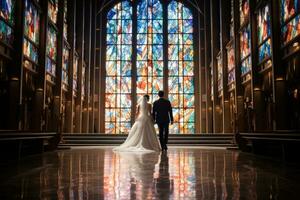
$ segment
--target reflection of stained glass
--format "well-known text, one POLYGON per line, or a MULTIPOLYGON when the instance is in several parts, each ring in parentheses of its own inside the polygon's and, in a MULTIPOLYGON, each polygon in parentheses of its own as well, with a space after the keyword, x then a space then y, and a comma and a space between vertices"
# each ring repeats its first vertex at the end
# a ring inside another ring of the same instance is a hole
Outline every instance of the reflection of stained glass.
POLYGON ((173 106, 175 124, 171 128, 173 133, 193 134, 195 132, 194 127, 195 118, 194 107, 194 71, 193 58, 194 54, 193 49, 193 23, 191 11, 182 4, 176 1, 171 1, 168 7, 168 56, 168 66, 169 76, 168 80, 169 94, 169 98, 173 106))
POLYGON ((2 18, 8 23, 11 25, 14 25, 14 21, 15 15, 14 17, 15 11, 15 0, 1 0, 0 7, 0 14, 1 18, 2 18))
POLYGON ((12 28, 6 24, 6 23, 1 20, 0 21, 0 40, 1 40, 8 44, 13 45, 13 38, 14 40, 12 28))
POLYGON ((57 22, 58 6, 58 0, 49 0, 48 3, 48 16, 52 22, 56 24, 57 22))
POLYGON ((106 58, 106 81, 105 120, 105 129, 106 133, 115 134, 128 133, 131 126, 131 75, 131 70, 132 66, 131 62, 132 56, 132 8, 129 1, 124 1, 114 6, 107 14, 107 34, 106 41, 107 45, 106 58))
POLYGON ((25 21, 24 26, 25 24, 24 31, 25 32, 24 34, 33 42, 37 44, 38 44, 39 40, 39 24, 40 20, 39 18, 39 14, 36 7, 34 6, 30 0, 26 0, 25 3, 25 21))
POLYGON ((239 7, 240 11, 240 26, 244 25, 244 24, 249 18, 249 0, 239 0, 240 2, 239 1, 240 5, 239 7))
POLYGON ((259 48, 259 62, 263 61, 266 57, 267 58, 271 56, 271 41, 269 38, 267 41, 262 44, 259 48))
POLYGON ((258 43, 261 44, 265 39, 271 35, 271 30, 270 17, 270 13, 269 6, 266 6, 259 10, 257 17, 257 21, 258 35, 258 43))
POLYGON ((218 57, 217 62, 217 77, 218 91, 221 91, 223 88, 223 82, 222 84, 223 78, 223 68, 222 61, 221 57, 218 57))
POLYGON ((38 51, 36 47, 30 42, 26 39, 24 39, 23 50, 25 56, 26 56, 32 61, 36 63, 38 63, 38 51))
POLYGON ((251 39, 250 32, 250 26, 249 26, 243 30, 240 35, 240 45, 241 59, 243 59, 249 55, 250 53, 250 37, 251 39))
POLYGON ((251 57, 248 57, 248 58, 244 60, 241 64, 241 74, 244 75, 250 71, 251 71, 251 57))
POLYGON ((299 12, 299 1, 297 0, 280 0, 280 7, 281 13, 280 15, 281 19, 281 23, 285 23, 286 22, 297 13, 299 12))
POLYGON ((293 19, 289 22, 289 23, 282 27, 281 31, 282 37, 282 44, 284 45, 291 41, 293 39, 300 34, 300 15, 298 15, 293 19))

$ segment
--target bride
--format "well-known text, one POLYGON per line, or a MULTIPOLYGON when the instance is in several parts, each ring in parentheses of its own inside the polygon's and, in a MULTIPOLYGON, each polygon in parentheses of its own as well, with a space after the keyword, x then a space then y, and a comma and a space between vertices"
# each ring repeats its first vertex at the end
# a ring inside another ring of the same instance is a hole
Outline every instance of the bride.
POLYGON ((137 117, 135 122, 131 129, 127 138, 125 142, 121 145, 113 149, 115 151, 139 151, 137 152, 146 151, 160 151, 161 149, 156 133, 151 115, 152 105, 148 103, 149 99, 149 95, 144 95, 141 99, 139 105, 138 103, 137 112, 137 117))

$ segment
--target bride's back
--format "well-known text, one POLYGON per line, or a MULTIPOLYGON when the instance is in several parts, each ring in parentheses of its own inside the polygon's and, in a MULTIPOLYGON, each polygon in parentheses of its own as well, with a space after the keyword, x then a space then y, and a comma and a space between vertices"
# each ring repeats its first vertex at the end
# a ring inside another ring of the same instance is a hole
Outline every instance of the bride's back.
POLYGON ((140 103, 139 105, 140 115, 150 115, 151 111, 151 106, 152 108, 151 103, 150 105, 144 97, 143 99, 140 103))

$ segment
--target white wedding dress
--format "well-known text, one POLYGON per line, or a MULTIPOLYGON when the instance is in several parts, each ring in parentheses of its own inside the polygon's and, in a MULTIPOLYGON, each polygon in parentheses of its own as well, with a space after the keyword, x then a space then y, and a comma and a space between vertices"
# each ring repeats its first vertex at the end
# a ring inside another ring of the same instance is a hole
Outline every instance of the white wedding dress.
POLYGON ((136 120, 130 131, 128 136, 125 142, 121 145, 113 149, 115 151, 139 152, 143 152, 160 151, 161 149, 160 144, 157 137, 153 122, 151 115, 150 107, 147 102, 146 98, 143 97, 139 104, 139 115, 136 120))

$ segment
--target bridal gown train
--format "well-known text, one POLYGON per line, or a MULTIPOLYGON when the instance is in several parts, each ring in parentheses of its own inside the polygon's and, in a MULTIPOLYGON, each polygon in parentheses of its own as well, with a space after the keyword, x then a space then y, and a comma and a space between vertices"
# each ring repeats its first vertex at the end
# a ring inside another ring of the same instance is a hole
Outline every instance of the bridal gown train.
POLYGON ((150 108, 148 104, 146 99, 143 97, 139 105, 140 112, 139 115, 131 129, 127 138, 123 144, 113 149, 115 151, 128 151, 141 152, 160 151, 161 149, 160 144, 157 137, 152 118, 150 114, 151 113, 150 108))

